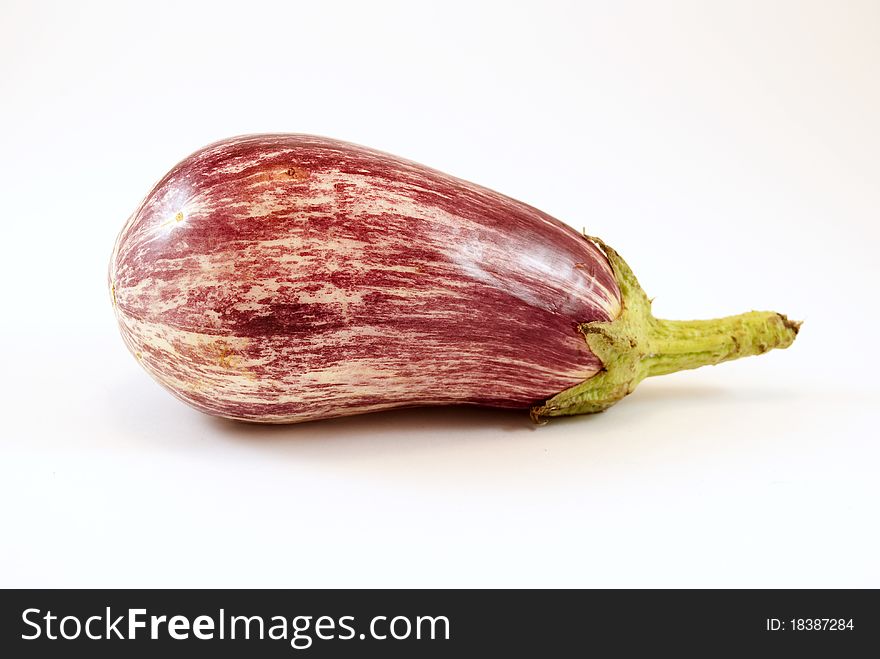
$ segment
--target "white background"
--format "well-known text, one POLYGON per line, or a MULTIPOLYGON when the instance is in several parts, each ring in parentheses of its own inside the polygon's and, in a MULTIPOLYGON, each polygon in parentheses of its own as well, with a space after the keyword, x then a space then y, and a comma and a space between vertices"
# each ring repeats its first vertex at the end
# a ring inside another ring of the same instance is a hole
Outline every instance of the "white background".
POLYGON ((47 3, 2 1, 0 19, 0 180, 2 191, 0 443, 0 586, 880 586, 877 307, 880 196, 880 4, 873 2, 419 2, 47 3), (411 158, 512 195, 608 240, 625 255, 665 318, 711 317, 755 309, 775 309, 807 321, 794 347, 761 357, 644 382, 635 394, 605 414, 531 426, 527 414, 469 409, 414 410, 285 427, 248 426, 207 418, 176 401, 141 371, 118 337, 104 277, 115 234, 155 180, 186 154, 220 137, 263 131, 309 132, 354 141, 411 158))

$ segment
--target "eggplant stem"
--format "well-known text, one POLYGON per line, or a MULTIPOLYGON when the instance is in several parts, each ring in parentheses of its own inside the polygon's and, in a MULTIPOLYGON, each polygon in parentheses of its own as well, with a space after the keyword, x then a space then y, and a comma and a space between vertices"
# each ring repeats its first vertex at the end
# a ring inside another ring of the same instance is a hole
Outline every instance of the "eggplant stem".
POLYGON ((648 339, 650 353, 642 359, 648 370, 647 376, 663 375, 749 356, 762 354, 774 348, 785 348, 793 344, 801 323, 790 321, 785 315, 774 312, 752 311, 744 314, 711 320, 677 321, 653 319, 648 339))
POLYGON ((686 321, 673 321, 654 318, 651 312, 651 303, 629 267, 616 251, 598 238, 585 236, 604 252, 613 270, 621 292, 622 308, 620 315, 614 321, 585 323, 579 326, 591 351, 602 361, 603 369, 587 380, 558 394, 530 411, 532 418, 538 421, 547 417, 601 412, 632 392, 645 377, 667 374, 763 353, 775 348, 786 348, 792 344, 801 326, 800 322, 789 320, 785 315, 769 311, 755 311, 719 319, 686 321))

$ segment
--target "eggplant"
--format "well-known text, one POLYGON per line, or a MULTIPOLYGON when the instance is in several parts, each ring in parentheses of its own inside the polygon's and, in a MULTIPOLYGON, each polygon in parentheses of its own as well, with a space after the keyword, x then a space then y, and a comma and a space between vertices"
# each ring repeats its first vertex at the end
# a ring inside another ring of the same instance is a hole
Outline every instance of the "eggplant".
POLYGON ((209 415, 265 423, 299 422, 408 406, 463 404, 530 410, 533 419, 603 411, 631 392, 643 378, 788 347, 801 325, 775 312, 753 312, 718 320, 670 321, 653 318, 650 302, 622 257, 599 238, 583 235, 542 211, 493 191, 399 157, 333 139, 297 134, 264 134, 231 138, 209 145, 181 161, 156 184, 119 233, 109 268, 109 289, 123 340, 144 368, 179 399, 209 415))

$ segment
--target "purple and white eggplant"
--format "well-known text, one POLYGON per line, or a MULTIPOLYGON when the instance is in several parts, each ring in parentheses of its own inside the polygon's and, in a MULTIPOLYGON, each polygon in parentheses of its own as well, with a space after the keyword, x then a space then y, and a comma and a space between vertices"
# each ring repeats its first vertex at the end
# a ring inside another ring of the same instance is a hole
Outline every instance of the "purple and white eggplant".
POLYGON ((208 414, 267 423, 298 422, 406 406, 465 404, 530 409, 534 418, 602 411, 626 395, 644 378, 789 346, 800 325, 774 312, 754 312, 719 320, 678 322, 654 319, 646 296, 620 255, 600 240, 582 235, 539 210, 495 192, 398 157, 343 142, 314 136, 284 134, 237 137, 210 145, 180 162, 153 188, 118 236, 109 271, 111 294, 124 341, 147 371, 181 400, 208 414))

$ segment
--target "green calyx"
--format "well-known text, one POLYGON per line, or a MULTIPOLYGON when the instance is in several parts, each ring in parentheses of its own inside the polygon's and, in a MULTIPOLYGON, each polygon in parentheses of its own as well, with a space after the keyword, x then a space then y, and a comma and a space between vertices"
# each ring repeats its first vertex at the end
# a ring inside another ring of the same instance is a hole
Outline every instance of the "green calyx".
POLYGON ((651 303, 629 267, 616 251, 598 238, 585 236, 602 250, 610 263, 621 293, 622 307, 620 315, 614 321, 583 323, 579 327, 590 349, 603 365, 602 370, 585 381, 562 392, 531 410, 532 418, 537 421, 547 417, 601 412, 631 393, 645 377, 665 374, 764 353, 774 348, 786 348, 793 343, 801 324, 779 313, 754 311, 721 319, 690 321, 670 321, 655 318, 651 312, 651 303))

